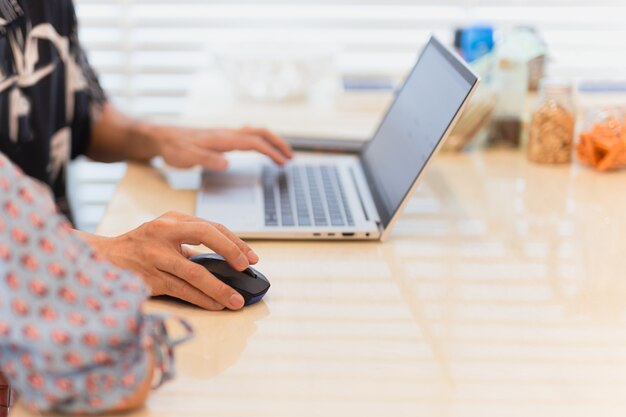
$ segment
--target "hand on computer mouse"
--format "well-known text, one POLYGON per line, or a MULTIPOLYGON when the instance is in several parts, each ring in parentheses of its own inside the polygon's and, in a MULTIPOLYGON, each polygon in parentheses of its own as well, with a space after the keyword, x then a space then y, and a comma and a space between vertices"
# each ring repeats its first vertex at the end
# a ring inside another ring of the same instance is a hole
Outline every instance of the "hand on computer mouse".
POLYGON ((239 293, 219 280, 204 268, 188 259, 196 253, 183 245, 197 245, 202 244, 222 255, 232 267, 239 271, 245 270, 249 265, 257 263, 259 258, 249 246, 222 225, 180 213, 170 212, 123 235, 112 238, 101 237, 79 232, 83 238, 89 242, 96 251, 118 266, 137 272, 152 289, 152 295, 168 295, 185 300, 208 310, 220 310, 224 307, 235 310, 242 308, 245 300, 239 293))

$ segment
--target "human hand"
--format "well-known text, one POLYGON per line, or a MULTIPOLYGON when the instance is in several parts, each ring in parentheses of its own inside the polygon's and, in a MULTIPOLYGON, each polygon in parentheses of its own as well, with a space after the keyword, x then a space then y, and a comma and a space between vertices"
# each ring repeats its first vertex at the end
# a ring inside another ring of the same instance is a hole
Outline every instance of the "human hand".
POLYGON ((100 237, 79 232, 82 237, 90 243, 94 250, 119 267, 132 270, 140 275, 151 288, 153 296, 160 295, 170 295, 187 301, 208 310, 221 310, 225 307, 234 310, 242 308, 244 304, 244 298, 233 289, 221 282, 203 267, 187 259, 197 253, 183 245, 204 245, 223 256, 232 267, 239 271, 243 271, 251 264, 258 263, 258 257, 250 247, 222 225, 180 213, 170 212, 123 235, 113 238, 100 237))
POLYGON ((259 152, 269 157, 276 163, 281 165, 291 159, 293 154, 289 145, 284 139, 266 129, 258 128, 226 129, 198 129, 158 126, 152 128, 150 134, 157 143, 158 151, 168 165, 178 168, 188 168, 195 165, 199 165, 210 170, 221 171, 227 168, 227 161, 223 154, 229 151, 239 150, 259 152))

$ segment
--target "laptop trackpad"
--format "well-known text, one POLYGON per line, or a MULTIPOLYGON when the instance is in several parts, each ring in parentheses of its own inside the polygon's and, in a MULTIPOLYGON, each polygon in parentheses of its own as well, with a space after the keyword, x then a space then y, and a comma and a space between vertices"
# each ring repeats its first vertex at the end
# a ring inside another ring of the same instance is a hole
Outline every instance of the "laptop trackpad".
POLYGON ((223 204, 234 205, 250 205, 254 204, 256 195, 255 191, 255 187, 258 183, 258 175, 251 173, 236 173, 230 172, 226 174, 204 173, 202 191, 207 194, 203 197, 207 200, 216 200, 223 204))

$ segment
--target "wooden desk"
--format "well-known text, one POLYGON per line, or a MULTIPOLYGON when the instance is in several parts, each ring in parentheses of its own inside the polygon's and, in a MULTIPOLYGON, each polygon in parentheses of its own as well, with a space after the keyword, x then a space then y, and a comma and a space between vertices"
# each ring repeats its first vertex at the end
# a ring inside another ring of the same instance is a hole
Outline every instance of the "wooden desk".
MULTIPOLYGON (((151 302, 150 308, 170 311, 188 318, 196 328, 197 337, 177 351, 178 377, 151 397, 146 408, 133 414, 138 417, 321 416, 477 416, 568 416, 625 416, 626 408, 626 172, 599 175, 581 166, 553 167, 530 165, 519 153, 495 152, 438 156, 388 243, 252 242, 262 259, 259 267, 274 284, 263 302, 238 312, 210 312, 164 302, 151 302)), ((120 234, 170 209, 193 213, 194 193, 170 190, 158 174, 149 167, 130 165, 99 232, 109 235, 120 234)), ((18 407, 15 417, 25 413, 18 407)))

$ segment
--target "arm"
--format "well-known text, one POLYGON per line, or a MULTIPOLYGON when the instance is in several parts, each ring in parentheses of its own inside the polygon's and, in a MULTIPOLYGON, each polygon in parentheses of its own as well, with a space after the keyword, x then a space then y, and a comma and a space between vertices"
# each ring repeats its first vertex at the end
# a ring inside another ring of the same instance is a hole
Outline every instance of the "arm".
POLYGON ((107 100, 106 95, 100 84, 96 73, 88 62, 87 56, 79 41, 75 10, 70 6, 69 16, 76 24, 75 29, 70 38, 70 47, 86 81, 90 111, 79 113, 87 119, 77 124, 91 127, 88 133, 83 132, 77 139, 76 152, 83 152, 96 161, 110 162, 124 160, 146 161, 156 156, 162 156, 167 163, 175 167, 184 168, 199 165, 211 170, 224 170, 227 166, 227 162, 222 153, 234 150, 248 150, 263 153, 279 164, 285 163, 292 155, 289 145, 280 137, 264 129, 245 128, 241 129, 194 129, 169 126, 162 126, 136 120, 121 113, 107 100))
POLYGON ((163 351, 172 347, 168 341, 162 319, 143 313, 141 308, 148 292, 141 280, 129 272, 116 268, 98 255, 82 240, 72 233, 67 223, 56 211, 50 198, 0 154, 0 307, 0 367, 4 376, 26 405, 37 410, 52 410, 70 413, 91 413, 103 411, 124 410, 140 406, 147 397, 154 367, 162 368, 166 378, 170 376, 171 358, 162 356, 163 351))
POLYGON ((114 162, 124 160, 132 160, 144 162, 148 161, 159 154, 159 146, 150 134, 148 125, 137 120, 132 119, 117 110, 110 102, 105 102, 92 129, 92 134, 87 153, 90 158, 103 162, 114 162))
POLYGON ((248 128, 238 129, 196 129, 157 125, 133 119, 119 112, 110 102, 106 102, 93 126, 91 139, 86 155, 95 160, 105 162, 125 160, 147 161, 156 156, 162 156, 167 163, 175 167, 184 168, 200 165, 208 169, 221 170, 227 168, 227 162, 222 153, 234 150, 247 150, 259 152, 266 155, 279 164, 283 164, 293 156, 289 145, 280 137, 265 129, 248 128))

